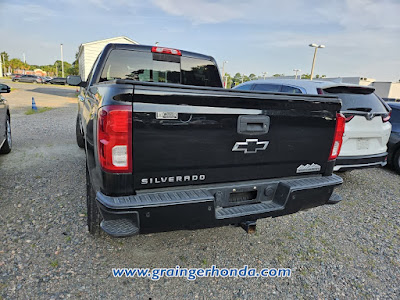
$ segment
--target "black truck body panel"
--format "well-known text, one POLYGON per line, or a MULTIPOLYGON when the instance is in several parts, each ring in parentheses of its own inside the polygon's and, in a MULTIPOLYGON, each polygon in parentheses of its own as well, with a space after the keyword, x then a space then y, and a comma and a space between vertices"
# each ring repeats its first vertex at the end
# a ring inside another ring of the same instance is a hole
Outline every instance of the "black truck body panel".
MULTIPOLYGON (((277 216, 328 203, 334 187, 342 182, 340 178, 331 174, 335 161, 328 161, 335 131, 336 115, 342 106, 339 99, 332 96, 280 94, 240 91, 176 84, 142 82, 121 79, 99 82, 100 74, 110 52, 114 49, 124 49, 150 51, 148 46, 126 45, 107 45, 96 62, 86 87, 80 90, 79 112, 86 143, 87 164, 91 180, 104 221, 111 221, 102 226, 105 231, 116 236, 124 236, 121 228, 127 225, 112 221, 124 218, 139 229, 125 232, 148 232, 187 228, 197 228, 224 225, 271 216, 277 216), (110 105, 128 105, 132 112, 132 150, 133 172, 125 174, 104 172, 99 163, 97 144, 97 121, 99 108, 110 105), (158 200, 149 206, 139 204, 137 199, 150 199, 155 196, 158 200), (313 164, 320 167, 312 171, 302 172, 300 167, 313 164), (176 118, 156 118, 159 112, 176 114, 176 118), (180 194, 186 194, 186 201, 182 201, 180 194), (199 191, 197 197, 189 197, 199 191), (297 189, 291 186, 296 183, 297 189)), ((198 56, 216 62, 210 57, 182 51, 182 55, 198 56)))

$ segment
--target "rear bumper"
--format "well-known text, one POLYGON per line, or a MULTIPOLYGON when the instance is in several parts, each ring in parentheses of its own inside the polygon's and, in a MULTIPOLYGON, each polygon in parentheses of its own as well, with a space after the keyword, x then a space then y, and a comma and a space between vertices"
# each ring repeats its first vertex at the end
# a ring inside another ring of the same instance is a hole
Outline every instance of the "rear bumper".
POLYGON ((378 167, 387 165, 387 158, 388 152, 378 154, 365 156, 353 156, 339 157, 336 159, 336 163, 334 167, 334 171, 343 171, 356 169, 361 168, 378 167))
POLYGON ((95 196, 103 218, 101 226, 104 231, 113 236, 126 236, 141 233, 157 232, 182 229, 191 229, 213 227, 239 223, 247 221, 254 221, 261 218, 282 216, 306 209, 330 203, 336 203, 340 201, 340 197, 331 197, 334 187, 343 183, 342 179, 334 174, 330 176, 321 176, 253 181, 234 183, 198 186, 187 189, 167 189, 142 192, 132 196, 116 197, 107 196, 100 192, 95 196), (252 195, 247 199, 247 195, 252 195))

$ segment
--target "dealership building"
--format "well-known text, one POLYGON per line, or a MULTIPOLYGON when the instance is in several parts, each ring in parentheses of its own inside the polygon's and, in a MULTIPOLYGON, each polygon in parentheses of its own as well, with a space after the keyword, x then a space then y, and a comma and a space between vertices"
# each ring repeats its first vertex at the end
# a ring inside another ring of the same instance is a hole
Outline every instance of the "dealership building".
POLYGON ((121 37, 116 37, 107 39, 94 41, 92 42, 84 43, 79 46, 78 58, 79 66, 79 73, 81 77, 85 82, 93 65, 99 54, 107 44, 111 43, 124 44, 138 44, 138 42, 123 36, 119 36, 121 37))

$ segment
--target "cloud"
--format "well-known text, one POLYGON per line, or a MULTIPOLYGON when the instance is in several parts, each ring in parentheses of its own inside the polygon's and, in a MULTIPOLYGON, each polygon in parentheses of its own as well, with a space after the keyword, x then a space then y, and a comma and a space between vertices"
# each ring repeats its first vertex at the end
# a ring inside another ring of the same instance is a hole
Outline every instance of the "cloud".
POLYGON ((217 2, 218 1, 198 0, 153 0, 153 3, 158 7, 169 14, 176 16, 181 16, 190 20, 195 24, 212 23, 220 23, 237 19, 241 19, 244 17, 241 10, 244 5, 236 1, 230 1, 224 0, 217 2))
POLYGON ((50 17, 56 16, 56 12, 50 8, 37 4, 30 4, 20 3, 22 4, 7 3, 2 7, 2 11, 14 14, 16 20, 20 20, 28 22, 36 22, 43 21, 50 17))

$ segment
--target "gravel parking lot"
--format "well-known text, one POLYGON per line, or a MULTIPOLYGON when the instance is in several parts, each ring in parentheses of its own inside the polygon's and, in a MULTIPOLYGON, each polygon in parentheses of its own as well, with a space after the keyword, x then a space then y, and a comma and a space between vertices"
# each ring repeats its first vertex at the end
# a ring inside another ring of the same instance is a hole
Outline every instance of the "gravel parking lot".
POLYGON ((114 297, 137 299, 264 299, 269 298, 292 299, 296 298, 353 299, 367 298, 400 299, 400 176, 385 168, 354 171, 343 175, 344 183, 337 191, 345 198, 339 205, 321 207, 289 216, 258 221, 257 233, 249 236, 240 228, 226 227, 192 231, 179 231, 116 239, 103 235, 95 239, 86 232, 85 152, 75 145, 76 100, 73 88, 4 82, 17 89, 5 97, 10 101, 14 149, 9 155, 0 156, 0 295, 5 299, 103 299, 114 297), (153 280, 141 278, 113 278, 111 269, 117 267, 205 267, 213 265, 230 268, 246 265, 256 268, 284 267, 293 269, 291 278, 202 278, 192 282, 182 278, 153 280), (33 95, 38 106, 49 106, 55 109, 39 114, 25 115, 33 95))

